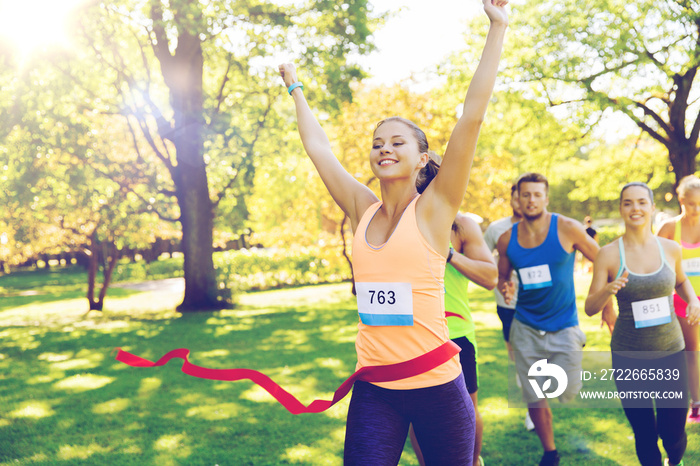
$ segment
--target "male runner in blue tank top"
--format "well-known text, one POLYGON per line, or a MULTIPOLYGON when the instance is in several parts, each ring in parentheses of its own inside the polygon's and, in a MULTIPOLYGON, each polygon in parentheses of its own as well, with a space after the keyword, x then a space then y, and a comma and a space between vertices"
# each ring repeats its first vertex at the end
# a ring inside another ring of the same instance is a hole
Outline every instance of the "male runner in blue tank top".
MULTIPOLYGON (((574 266, 575 250, 579 251, 592 262, 598 253, 599 247, 578 221, 547 211, 548 200, 548 181, 542 174, 526 172, 517 182, 523 219, 500 237, 497 244, 499 255, 499 287, 508 302, 515 289, 510 279, 512 270, 516 271, 520 280, 515 316, 511 327, 510 340, 514 353, 516 369, 522 383, 523 396, 544 451, 540 466, 559 465, 559 457, 554 440, 552 413, 546 398, 539 396, 529 382, 529 369, 541 358, 558 365, 569 373, 568 387, 558 398, 563 402, 572 400, 581 388, 580 373, 583 347, 587 338, 579 328, 574 285, 574 266)), ((611 326, 610 316, 611 308, 604 312, 604 318, 611 326)))

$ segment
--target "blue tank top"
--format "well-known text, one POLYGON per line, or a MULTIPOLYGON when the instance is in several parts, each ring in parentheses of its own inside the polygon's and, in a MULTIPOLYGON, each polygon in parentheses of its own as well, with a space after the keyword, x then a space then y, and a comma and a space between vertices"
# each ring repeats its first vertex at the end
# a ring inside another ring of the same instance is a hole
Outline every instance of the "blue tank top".
POLYGON ((552 213, 547 237, 541 245, 533 248, 522 248, 518 242, 518 223, 514 224, 506 253, 520 280, 515 317, 519 321, 536 329, 551 332, 578 325, 578 321, 574 283, 574 252, 566 252, 561 245, 558 235, 558 215, 552 213))

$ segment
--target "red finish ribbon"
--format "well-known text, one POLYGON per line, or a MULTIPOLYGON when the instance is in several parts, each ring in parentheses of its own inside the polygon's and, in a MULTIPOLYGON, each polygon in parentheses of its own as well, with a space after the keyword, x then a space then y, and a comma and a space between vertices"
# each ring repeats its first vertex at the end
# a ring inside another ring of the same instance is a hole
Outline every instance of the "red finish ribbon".
POLYGON ((311 413, 318 413, 328 409, 345 397, 356 380, 371 382, 386 382, 404 379, 424 373, 446 362, 460 352, 460 348, 454 342, 448 341, 439 347, 429 352, 410 360, 390 365, 362 367, 341 384, 335 392, 332 400, 315 400, 307 407, 267 376, 257 371, 249 369, 215 369, 207 368, 190 363, 188 357, 190 351, 185 348, 176 349, 167 353, 157 361, 153 362, 117 348, 118 352, 115 359, 132 367, 151 367, 162 366, 175 357, 184 360, 182 372, 188 375, 209 380, 232 381, 248 379, 252 381, 264 389, 271 395, 292 414, 311 413))

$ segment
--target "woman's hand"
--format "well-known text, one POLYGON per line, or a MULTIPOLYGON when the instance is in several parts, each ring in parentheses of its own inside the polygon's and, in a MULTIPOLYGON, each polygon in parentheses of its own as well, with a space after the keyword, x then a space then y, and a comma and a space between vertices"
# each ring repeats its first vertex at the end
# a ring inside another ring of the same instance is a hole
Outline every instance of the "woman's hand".
POLYGON ((606 285, 606 291, 612 295, 616 295, 621 288, 625 287, 628 280, 629 273, 626 269, 620 277, 606 285))
POLYGON ((483 0, 484 5, 484 9, 492 24, 499 24, 508 25, 508 16, 505 7, 509 2, 506 0, 483 0))
POLYGON ((612 301, 608 301, 602 311, 601 328, 606 324, 608 328, 611 335, 613 333, 617 318, 617 314, 616 314, 612 305, 612 301))
POLYGON ((284 81, 286 87, 288 88, 294 83, 298 81, 296 73, 296 70, 294 65, 290 63, 286 63, 279 65, 279 71, 284 81))

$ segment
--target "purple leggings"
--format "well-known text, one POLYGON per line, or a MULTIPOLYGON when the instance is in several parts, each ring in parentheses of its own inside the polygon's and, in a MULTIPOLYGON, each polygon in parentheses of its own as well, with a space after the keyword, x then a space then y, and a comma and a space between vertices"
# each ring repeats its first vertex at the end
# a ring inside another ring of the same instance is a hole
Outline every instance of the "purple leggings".
POLYGON ((462 374, 454 380, 440 386, 408 390, 394 390, 382 388, 366 382, 358 381, 354 385, 347 418, 344 455, 344 465, 394 466, 398 464, 408 434, 409 424, 412 424, 427 465, 466 465, 472 462, 475 433, 475 417, 473 405, 464 382, 462 374))

